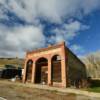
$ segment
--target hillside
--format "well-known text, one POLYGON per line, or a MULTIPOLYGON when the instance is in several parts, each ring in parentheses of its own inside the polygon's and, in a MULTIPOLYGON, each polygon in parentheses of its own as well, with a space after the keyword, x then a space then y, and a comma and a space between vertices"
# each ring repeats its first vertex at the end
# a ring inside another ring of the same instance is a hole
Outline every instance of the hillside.
POLYGON ((100 79, 100 51, 97 52, 89 54, 83 58, 82 59, 83 62, 85 63, 87 71, 88 76, 92 76, 90 77, 100 79))
POLYGON ((23 59, 13 58, 0 58, 0 68, 5 66, 6 65, 13 65, 17 67, 19 66, 23 67, 24 63, 24 60, 23 59))

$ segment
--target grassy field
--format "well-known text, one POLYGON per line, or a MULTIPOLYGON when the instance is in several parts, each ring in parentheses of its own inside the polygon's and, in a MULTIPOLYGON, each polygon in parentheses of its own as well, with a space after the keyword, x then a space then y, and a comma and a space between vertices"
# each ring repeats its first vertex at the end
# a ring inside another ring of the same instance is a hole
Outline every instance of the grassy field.
POLYGON ((17 83, 12 83, 5 81, 1 81, 0 79, 0 96, 8 100, 76 100, 75 97, 76 99, 76 95, 74 94, 67 94, 66 92, 66 94, 55 91, 51 91, 38 89, 27 87, 26 88, 24 84, 24 86, 20 85, 17 83))

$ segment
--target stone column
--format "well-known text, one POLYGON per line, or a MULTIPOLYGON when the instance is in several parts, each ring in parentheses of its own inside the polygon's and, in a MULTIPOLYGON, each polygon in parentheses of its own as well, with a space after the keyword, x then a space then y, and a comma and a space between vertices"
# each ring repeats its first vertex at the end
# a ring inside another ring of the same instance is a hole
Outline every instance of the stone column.
POLYGON ((35 83, 35 73, 36 65, 34 60, 32 68, 32 79, 31 81, 34 85, 35 83))
POLYGON ((24 72, 22 77, 23 79, 22 78, 23 83, 25 83, 26 77, 26 72, 27 64, 27 60, 25 60, 24 68, 24 72))
POLYGON ((66 58, 65 49, 65 45, 63 45, 62 48, 61 61, 61 71, 62 75, 61 73, 62 77, 62 87, 67 87, 67 79, 66 74, 67 76, 66 65, 66 58))
POLYGON ((51 58, 49 58, 48 61, 48 85, 51 85, 51 58))

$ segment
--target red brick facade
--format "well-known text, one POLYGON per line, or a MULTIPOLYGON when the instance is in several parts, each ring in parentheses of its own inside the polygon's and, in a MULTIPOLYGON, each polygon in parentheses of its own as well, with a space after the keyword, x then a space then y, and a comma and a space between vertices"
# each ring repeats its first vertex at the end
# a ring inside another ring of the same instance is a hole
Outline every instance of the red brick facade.
POLYGON ((26 56, 24 69, 23 82, 30 82, 34 84, 46 84, 52 86, 67 87, 69 85, 68 78, 68 52, 65 46, 65 43, 63 42, 57 45, 49 46, 49 47, 36 50, 35 50, 31 52, 27 52, 26 56))

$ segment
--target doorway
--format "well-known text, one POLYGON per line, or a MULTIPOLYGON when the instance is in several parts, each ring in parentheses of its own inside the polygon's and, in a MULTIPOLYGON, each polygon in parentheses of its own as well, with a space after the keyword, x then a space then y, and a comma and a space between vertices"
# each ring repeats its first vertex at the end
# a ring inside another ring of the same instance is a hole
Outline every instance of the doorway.
POLYGON ((35 83, 42 84, 47 84, 48 80, 48 60, 45 58, 41 58, 37 60, 36 64, 35 77, 35 83))

